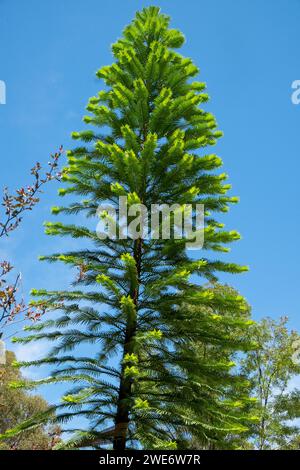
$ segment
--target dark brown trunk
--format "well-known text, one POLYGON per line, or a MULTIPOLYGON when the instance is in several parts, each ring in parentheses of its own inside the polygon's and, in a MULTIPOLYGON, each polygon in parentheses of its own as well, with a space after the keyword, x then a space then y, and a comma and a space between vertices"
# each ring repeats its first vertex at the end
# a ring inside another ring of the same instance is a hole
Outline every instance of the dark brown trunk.
MULTIPOLYGON (((127 436, 130 418, 131 405, 129 403, 132 393, 133 379, 125 377, 124 370, 126 368, 122 364, 121 378, 119 388, 117 411, 115 419, 115 429, 113 445, 113 450, 122 451, 126 449, 127 436)), ((127 322, 123 352, 123 360, 126 354, 134 354, 134 338, 136 334, 137 326, 136 318, 132 321, 127 320, 127 322)), ((139 279, 140 275, 142 246, 142 239, 135 240, 134 253, 134 258, 136 262, 138 278, 139 279)), ((138 287, 131 290, 130 295, 133 299, 137 312, 139 291, 138 287)))

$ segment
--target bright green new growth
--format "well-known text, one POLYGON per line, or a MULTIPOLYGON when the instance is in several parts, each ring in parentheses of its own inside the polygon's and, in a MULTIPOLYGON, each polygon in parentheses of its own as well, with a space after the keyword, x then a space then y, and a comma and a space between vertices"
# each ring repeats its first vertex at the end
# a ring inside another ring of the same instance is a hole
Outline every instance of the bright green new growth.
POLYGON ((100 240, 95 231, 84 225, 84 217, 94 217, 99 204, 108 201, 117 207, 119 195, 127 195, 130 204, 139 200, 148 207, 152 204, 204 204, 206 213, 204 250, 228 251, 227 244, 239 238, 237 232, 224 230, 210 213, 227 212, 229 203, 237 203, 237 198, 225 195, 231 186, 224 183, 227 175, 212 173, 223 164, 219 157, 206 151, 223 134, 217 130, 214 116, 201 108, 208 100, 204 83, 192 80, 198 73, 198 69, 189 58, 185 58, 175 51, 185 42, 181 32, 169 28, 169 19, 154 6, 137 13, 135 19, 123 32, 123 37, 112 46, 115 63, 100 69, 96 75, 106 83, 105 89, 90 99, 84 121, 96 129, 73 133, 73 138, 82 141, 82 145, 68 152, 69 163, 62 178, 68 185, 59 191, 62 196, 72 194, 73 202, 67 207, 53 207, 53 214, 78 214, 79 224, 46 223, 46 232, 50 235, 66 235, 78 239, 78 250, 42 257, 51 262, 59 261, 80 268, 76 289, 57 291, 36 290, 32 293, 45 301, 49 309, 64 312, 58 319, 48 320, 31 327, 32 335, 17 341, 26 342, 44 338, 55 341, 55 347, 47 358, 26 365, 55 364, 59 367, 51 376, 35 384, 69 382, 74 384, 57 407, 57 420, 63 422, 82 415, 90 420, 90 427, 73 438, 68 447, 113 445, 116 450, 142 445, 146 448, 167 448, 185 447, 183 436, 193 435, 202 442, 210 442, 246 430, 242 401, 225 399, 233 379, 237 386, 236 392, 246 386, 231 372, 233 364, 220 354, 208 361, 202 353, 195 353, 195 343, 230 350, 248 348, 241 335, 236 340, 232 332, 240 332, 248 328, 247 307, 243 298, 231 292, 220 292, 212 286, 220 272, 239 273, 247 269, 238 265, 204 257, 200 250, 200 259, 191 258, 185 247, 186 240, 117 240, 100 240), (84 344, 95 344, 98 351, 94 356, 78 357, 73 349, 84 344))

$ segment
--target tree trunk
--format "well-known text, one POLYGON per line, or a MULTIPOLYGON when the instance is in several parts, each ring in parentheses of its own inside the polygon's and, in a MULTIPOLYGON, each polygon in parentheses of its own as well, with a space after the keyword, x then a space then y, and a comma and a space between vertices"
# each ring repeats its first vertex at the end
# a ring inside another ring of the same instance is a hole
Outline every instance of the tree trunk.
MULTIPOLYGON (((126 377, 124 373, 125 369, 124 363, 122 365, 121 376, 120 380, 118 400, 117 411, 115 419, 115 430, 113 444, 113 450, 122 451, 126 449, 127 436, 130 418, 131 405, 129 401, 132 395, 133 379, 126 377)), ((134 321, 127 320, 125 339, 123 351, 123 360, 127 354, 134 354, 134 340, 137 329, 137 320, 135 315, 134 321)), ((140 276, 142 244, 142 239, 135 240, 134 251, 134 258, 136 263, 138 280, 140 276)), ((130 290, 130 295, 134 302, 137 313, 139 289, 137 288, 130 290)))

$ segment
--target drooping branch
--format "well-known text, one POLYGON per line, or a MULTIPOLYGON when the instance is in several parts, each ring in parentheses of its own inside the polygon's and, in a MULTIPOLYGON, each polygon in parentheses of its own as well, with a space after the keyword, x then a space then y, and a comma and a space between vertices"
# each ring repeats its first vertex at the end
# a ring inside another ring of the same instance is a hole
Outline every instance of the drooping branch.
POLYGON ((39 202, 38 194, 41 193, 41 188, 48 182, 52 180, 60 180, 61 173, 58 170, 58 161, 64 151, 62 145, 57 152, 51 155, 50 161, 48 163, 49 169, 43 176, 41 173, 42 167, 38 161, 31 170, 31 173, 34 177, 34 182, 25 188, 23 187, 17 189, 15 194, 10 194, 7 187, 4 188, 2 204, 5 210, 5 214, 2 221, 0 221, 0 237, 7 236, 11 232, 17 228, 22 220, 23 212, 32 210, 35 205, 39 202))
MULTIPOLYGON (((47 171, 43 174, 41 165, 38 161, 31 170, 34 180, 31 185, 17 189, 14 194, 10 194, 7 187, 4 188, 2 202, 4 213, 1 218, 0 225, 0 238, 8 235, 18 228, 26 211, 31 211, 40 200, 39 195, 42 191, 43 186, 47 183, 53 180, 60 181, 61 173, 58 168, 59 160, 63 153, 63 148, 61 145, 59 150, 50 156, 47 171)), ((43 304, 37 307, 32 308, 26 304, 22 296, 19 296, 19 292, 21 283, 21 272, 11 281, 7 281, 7 276, 14 268, 9 261, 5 260, 0 262, 0 331, 7 322, 13 320, 17 315, 24 314, 27 318, 38 320, 45 311, 43 304)))

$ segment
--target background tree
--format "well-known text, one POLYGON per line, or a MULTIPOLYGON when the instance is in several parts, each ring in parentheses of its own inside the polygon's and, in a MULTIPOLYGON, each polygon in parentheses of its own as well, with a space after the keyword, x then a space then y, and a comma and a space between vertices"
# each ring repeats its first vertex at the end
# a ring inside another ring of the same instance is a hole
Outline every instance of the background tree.
POLYGON ((251 380, 251 393, 257 400, 255 406, 255 412, 259 417, 259 421, 252 426, 249 433, 245 435, 246 441, 242 436, 241 447, 252 447, 259 450, 299 448, 300 427, 296 419, 300 417, 300 395, 299 390, 293 388, 293 379, 300 373, 299 350, 297 355, 297 344, 299 349, 299 336, 295 331, 289 332, 287 325, 287 317, 283 317, 278 321, 266 318, 251 327, 251 336, 258 345, 257 349, 249 352, 241 362, 241 371, 251 380))
MULTIPOLYGON (((247 307, 243 297, 231 292, 219 292, 206 283, 217 282, 219 272, 241 273, 245 267, 208 258, 191 255, 186 249, 186 243, 191 241, 186 235, 181 239, 146 238, 141 230, 137 239, 100 239, 88 221, 82 218, 78 224, 79 214, 95 217, 99 203, 110 201, 118 213, 119 196, 126 196, 129 209, 136 203, 143 203, 150 210, 151 204, 179 204, 182 211, 189 204, 204 204, 206 212, 204 250, 211 252, 228 251, 227 244, 240 238, 236 231, 226 231, 211 213, 225 212, 237 199, 226 194, 231 186, 223 182, 228 176, 214 172, 223 164, 219 157, 205 152, 222 135, 212 114, 201 108, 208 100, 204 83, 192 80, 199 71, 191 60, 174 51, 184 43, 184 37, 180 32, 169 28, 169 17, 160 13, 158 7, 148 7, 137 13, 135 19, 123 32, 123 37, 111 46, 116 62, 99 70, 97 76, 105 80, 106 88, 90 99, 87 109, 91 114, 83 119, 86 123, 94 125, 97 129, 73 133, 73 138, 84 142, 68 154, 69 164, 62 175, 67 187, 61 189, 59 194, 73 196, 69 207, 53 207, 53 214, 77 215, 75 223, 67 225, 60 222, 46 224, 46 233, 86 240, 76 250, 42 257, 51 262, 59 261, 81 269, 74 288, 58 291, 34 290, 33 294, 49 309, 62 311, 62 315, 29 327, 30 335, 16 340, 24 343, 44 338, 55 341, 56 345, 46 358, 22 365, 56 364, 58 368, 48 378, 28 384, 32 387, 45 383, 70 382, 75 384, 56 408, 58 422, 84 415, 90 422, 90 427, 73 439, 69 445, 79 447, 86 445, 98 447, 105 441, 116 450, 143 445, 147 448, 176 448, 178 433, 193 433, 203 441, 214 439, 217 433, 233 433, 245 430, 245 414, 236 414, 234 403, 222 403, 222 395, 216 392, 230 382, 232 364, 225 355, 209 362, 203 355, 195 356, 191 343, 198 341, 205 345, 246 349, 250 346, 246 341, 236 341, 231 337, 234 329, 249 328, 249 320, 242 317, 247 307), (82 345, 95 344, 84 356, 82 345), (81 356, 70 352, 80 345, 81 356), (213 387, 215 394, 207 393, 213 387)), ((36 423, 34 419, 15 429, 15 433, 36 423)), ((107 223, 110 214, 102 210, 101 217, 107 223)), ((134 222, 135 216, 129 216, 129 222, 134 222)))
MULTIPOLYGON (((8 351, 6 354, 6 365, 1 365, 0 372, 0 432, 2 433, 14 426, 15 426, 34 415, 45 411, 49 406, 43 398, 37 395, 29 395, 20 390, 15 390, 10 388, 9 384, 22 378, 20 372, 13 364, 15 361, 15 355, 8 351)), ((0 450, 45 450, 50 449, 59 442, 60 428, 54 428, 48 429, 43 425, 9 438, 4 442, 0 443, 0 450)))
MULTIPOLYGON (((295 331, 289 332, 287 325, 288 317, 283 317, 278 322, 269 318, 264 319, 258 323, 254 323, 250 330, 238 329, 229 332, 238 341, 248 335, 256 347, 242 354, 238 353, 231 348, 227 348, 210 345, 206 346, 200 342, 194 343, 195 354, 201 354, 206 357, 210 364, 218 357, 222 357, 237 364, 232 371, 231 381, 222 390, 224 401, 235 402, 239 414, 242 409, 247 417, 245 423, 249 428, 247 432, 232 434, 220 434, 209 441, 201 441, 194 433, 182 440, 182 445, 195 449, 203 448, 216 449, 240 448, 245 449, 299 449, 300 436, 298 420, 300 416, 300 391, 292 384, 300 372, 299 357, 299 336, 295 331)), ((213 285, 219 292, 238 293, 229 286, 213 285)), ((250 320, 250 305, 243 315, 250 320)), ((222 311, 216 312, 222 316, 222 311)))
MULTIPOLYGON (((258 421, 253 404, 256 400, 251 394, 251 387, 246 375, 241 370, 239 366, 241 358, 241 350, 244 349, 244 353, 247 354, 245 346, 248 342, 250 352, 257 346, 245 326, 245 321, 250 325, 255 324, 251 319, 251 307, 245 302, 245 309, 242 313, 237 311, 224 311, 223 305, 211 307, 200 305, 187 307, 192 317, 198 319, 200 314, 207 315, 215 315, 216 320, 226 316, 228 322, 218 324, 218 328, 222 329, 222 333, 227 340, 226 344, 219 344, 212 341, 208 344, 201 340, 193 341, 188 345, 190 358, 193 358, 194 364, 189 370, 188 381, 192 383, 196 381, 207 386, 206 394, 209 402, 218 402, 221 416, 226 415, 231 417, 233 423, 236 419, 241 424, 241 428, 231 433, 227 430, 215 428, 209 439, 199 435, 196 428, 191 430, 189 434, 184 433, 177 437, 179 447, 193 449, 235 449, 239 447, 237 440, 242 439, 250 423, 254 423, 258 421), (230 364, 230 369, 216 369, 216 376, 203 374, 202 368, 205 363, 207 368, 214 369, 218 363, 230 364)), ((215 293, 226 298, 228 295, 235 296, 239 295, 238 291, 227 285, 214 283, 209 286, 215 293)), ((209 407, 206 414, 206 422, 215 425, 215 419, 210 413, 209 407)), ((203 411, 201 411, 203 420, 203 411)))

